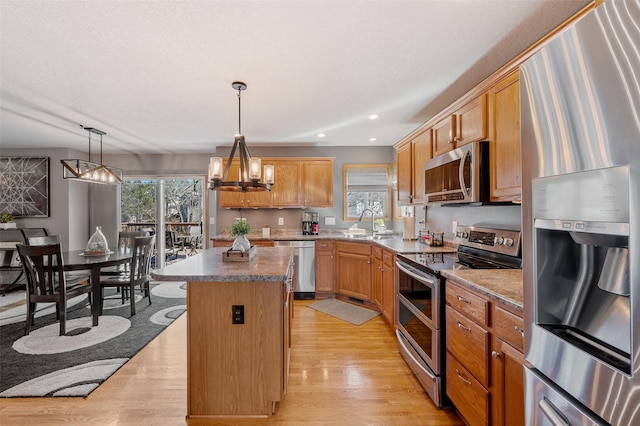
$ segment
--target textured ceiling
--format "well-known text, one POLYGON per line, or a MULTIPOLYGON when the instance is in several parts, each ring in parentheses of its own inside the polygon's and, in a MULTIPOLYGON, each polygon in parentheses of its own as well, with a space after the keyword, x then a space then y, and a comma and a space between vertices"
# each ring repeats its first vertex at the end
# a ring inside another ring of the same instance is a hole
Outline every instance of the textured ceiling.
POLYGON ((88 134, 79 125, 104 130, 104 152, 141 153, 211 153, 216 146, 229 146, 238 128, 238 104, 231 82, 242 79, 249 86, 242 96, 242 129, 249 145, 349 146, 392 145, 586 5, 588 0, 290 1, 44 1, 0 0, 0 148, 67 147, 86 151, 88 134), (376 121, 366 118, 371 112, 380 115, 376 121), (327 133, 325 138, 317 138, 319 132, 327 133))

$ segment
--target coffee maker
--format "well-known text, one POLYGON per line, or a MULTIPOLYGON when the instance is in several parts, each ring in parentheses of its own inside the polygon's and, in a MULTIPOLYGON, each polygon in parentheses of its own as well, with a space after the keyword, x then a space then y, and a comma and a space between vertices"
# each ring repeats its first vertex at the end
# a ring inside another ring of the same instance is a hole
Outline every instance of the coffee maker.
POLYGON ((319 214, 314 212, 304 212, 302 220, 302 235, 318 235, 319 227, 319 214))
POLYGON ((302 234, 305 235, 312 235, 312 213, 310 212, 305 212, 303 213, 302 222, 302 234))

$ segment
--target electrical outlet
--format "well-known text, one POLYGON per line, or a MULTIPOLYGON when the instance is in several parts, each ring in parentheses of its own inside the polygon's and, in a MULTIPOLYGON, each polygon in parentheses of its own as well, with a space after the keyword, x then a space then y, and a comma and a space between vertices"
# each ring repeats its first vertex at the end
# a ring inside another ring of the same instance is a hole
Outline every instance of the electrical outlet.
POLYGON ((244 305, 232 305, 232 324, 244 324, 244 305))
POLYGON ((215 217, 210 217, 210 225, 215 225, 215 217))
POLYGON ((334 225, 336 224, 335 217, 325 217, 325 225, 334 225))
POLYGON ((284 219, 283 217, 279 217, 278 220, 278 225, 284 225, 284 219))
POLYGON ((457 225, 458 227, 458 222, 456 221, 452 221, 452 231, 455 236, 457 225))

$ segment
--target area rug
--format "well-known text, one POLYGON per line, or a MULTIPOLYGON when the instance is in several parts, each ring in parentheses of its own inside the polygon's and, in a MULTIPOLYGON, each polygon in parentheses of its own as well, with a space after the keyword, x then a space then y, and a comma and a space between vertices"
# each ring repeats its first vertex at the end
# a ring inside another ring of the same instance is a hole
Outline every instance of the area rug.
POLYGON ((186 284, 182 282, 151 282, 151 305, 141 294, 136 295, 136 314, 131 317, 129 301, 122 304, 119 295, 112 293, 114 297, 105 301, 104 310, 97 327, 93 327, 86 296, 82 296, 72 300, 68 309, 67 334, 59 337, 59 324, 55 318, 55 306, 39 304, 34 324, 29 335, 24 337, 26 309, 24 302, 24 291, 14 291, 1 298, 0 327, 0 397, 40 397, 61 396, 86 397, 185 311, 186 307, 186 284))
POLYGON ((380 313, 367 308, 361 307, 332 298, 328 298, 321 301, 308 305, 308 307, 314 309, 355 325, 360 325, 372 319, 380 314, 380 313))

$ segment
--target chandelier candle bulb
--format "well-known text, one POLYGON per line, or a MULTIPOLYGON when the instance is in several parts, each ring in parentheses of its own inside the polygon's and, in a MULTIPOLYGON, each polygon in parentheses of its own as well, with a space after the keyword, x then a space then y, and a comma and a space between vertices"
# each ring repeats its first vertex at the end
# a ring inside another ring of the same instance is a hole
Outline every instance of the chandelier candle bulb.
POLYGON ((222 158, 220 157, 212 157, 210 158, 209 169, 209 179, 221 179, 222 177, 222 158))
POLYGON ((265 183, 272 184, 274 183, 274 165, 265 165, 264 168, 264 179, 265 183))
POLYGON ((249 159, 249 178, 252 180, 258 180, 260 179, 261 171, 261 160, 262 159, 253 157, 249 159))

